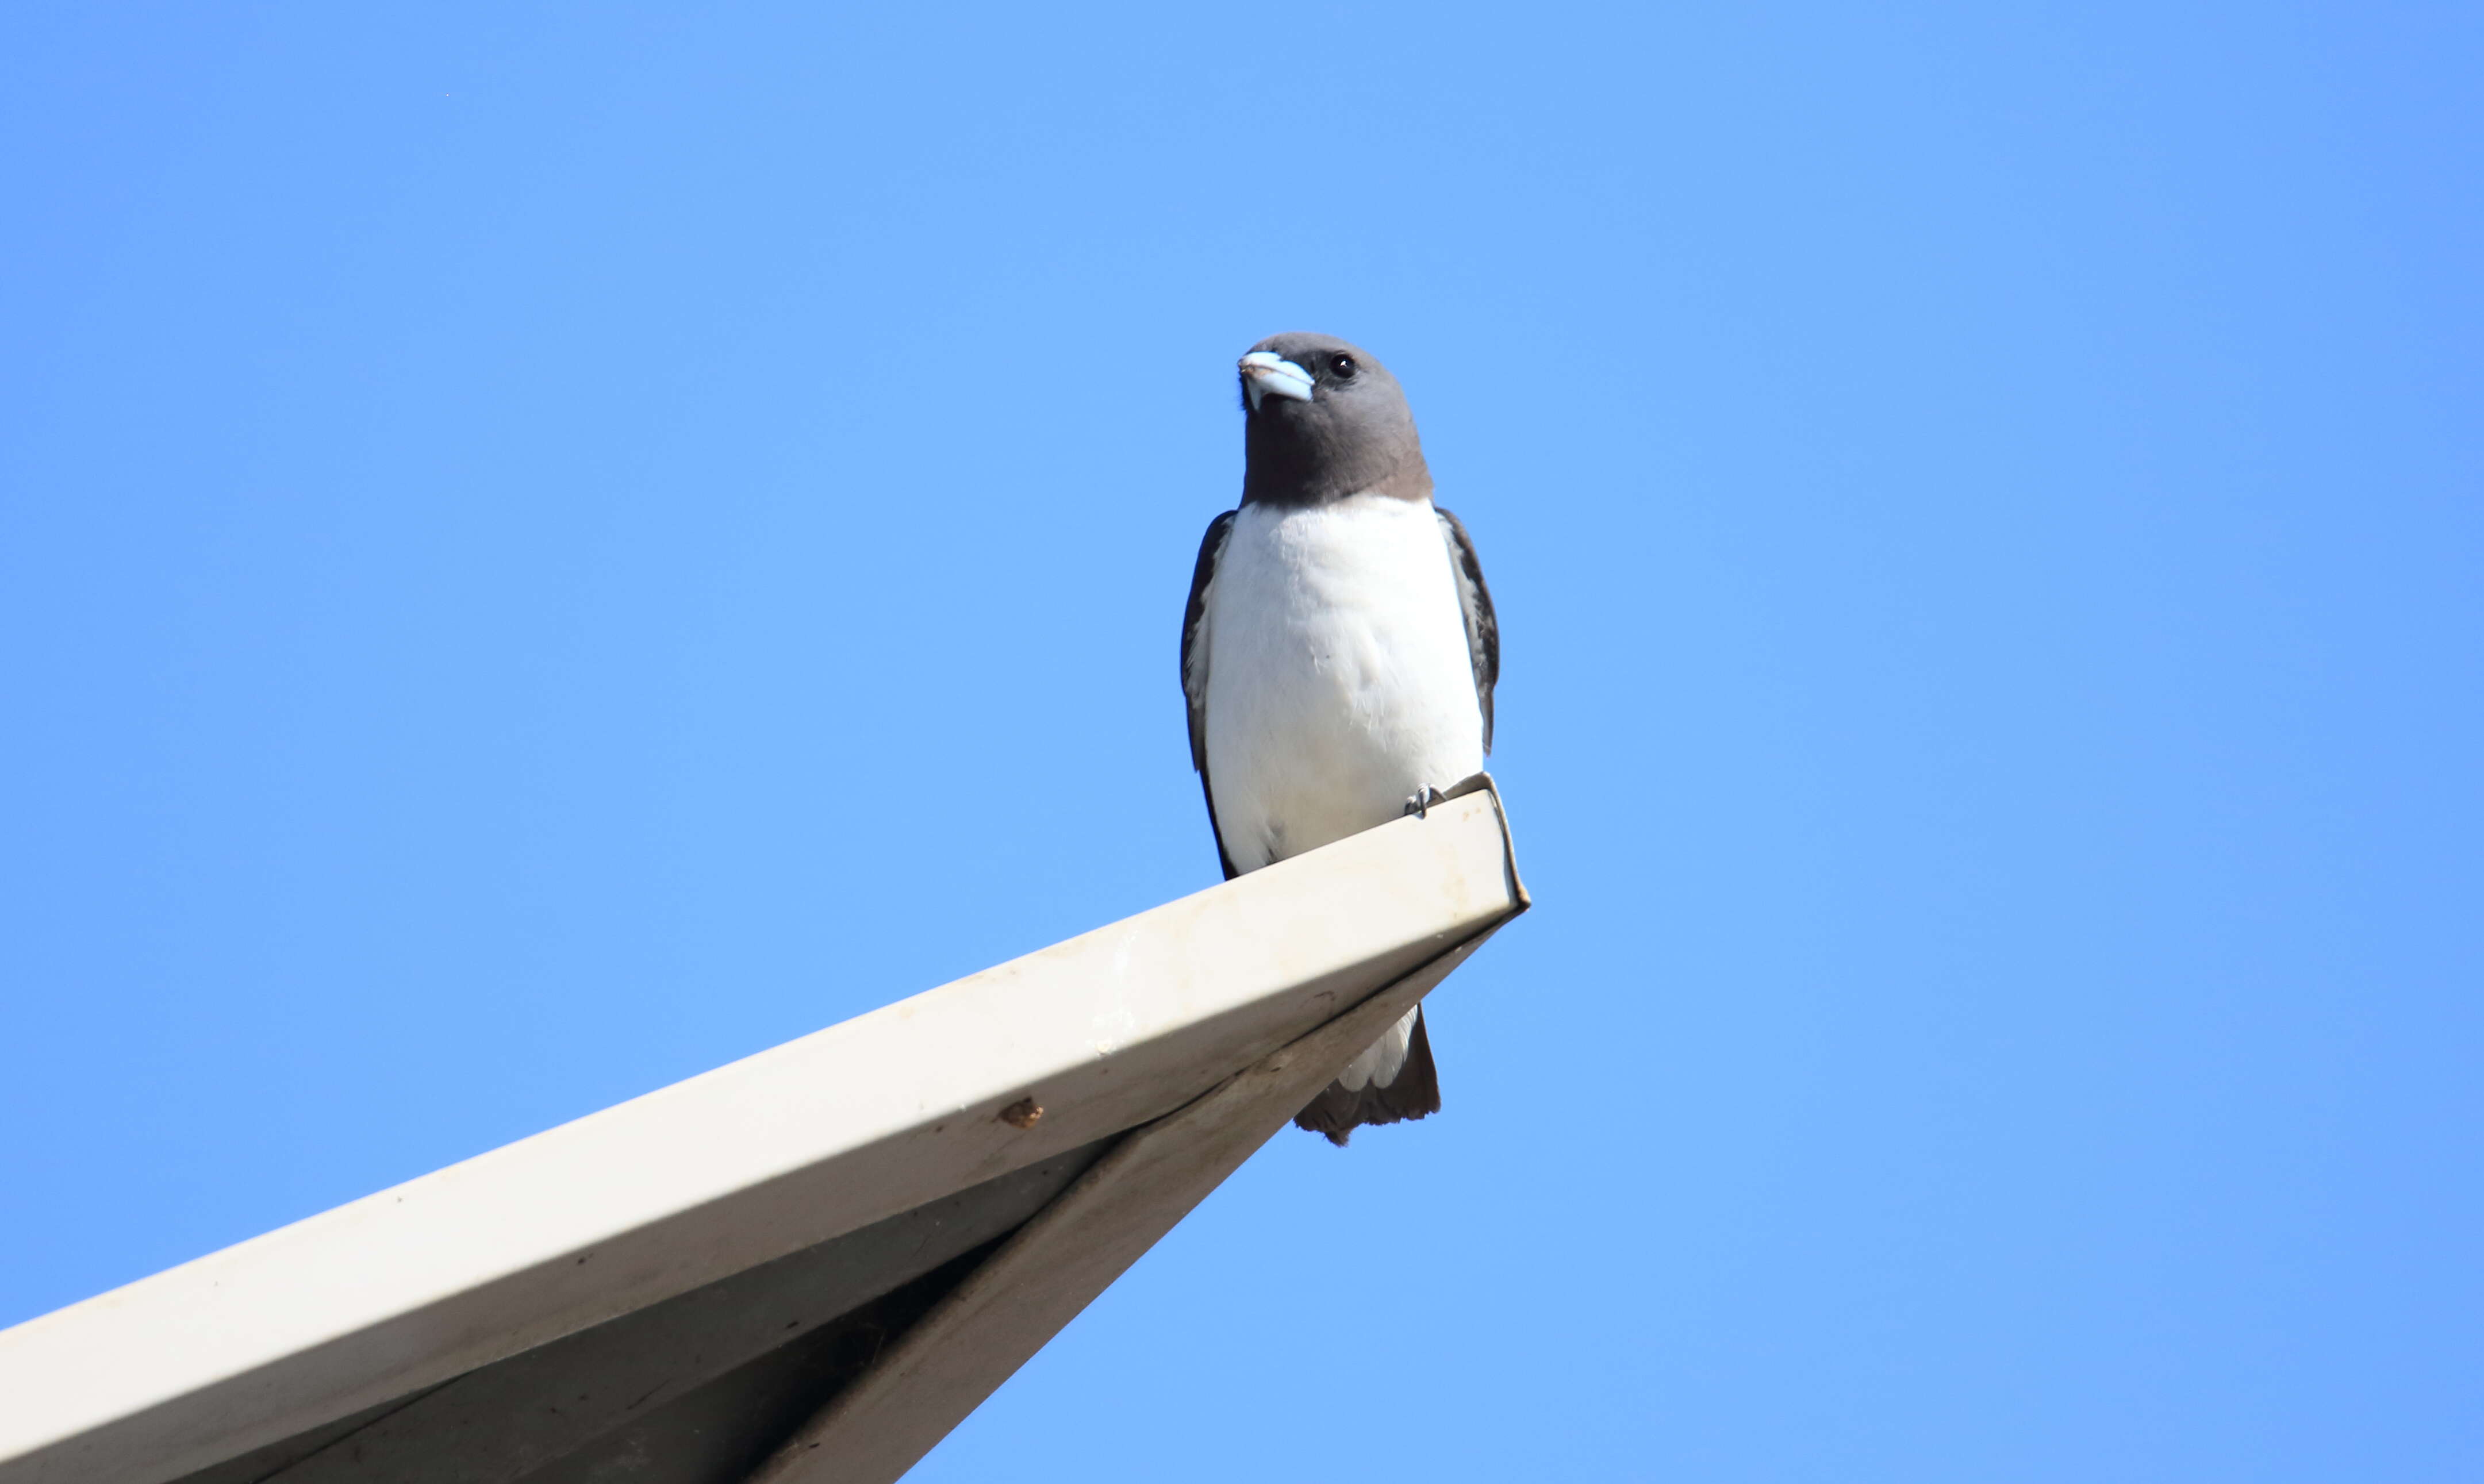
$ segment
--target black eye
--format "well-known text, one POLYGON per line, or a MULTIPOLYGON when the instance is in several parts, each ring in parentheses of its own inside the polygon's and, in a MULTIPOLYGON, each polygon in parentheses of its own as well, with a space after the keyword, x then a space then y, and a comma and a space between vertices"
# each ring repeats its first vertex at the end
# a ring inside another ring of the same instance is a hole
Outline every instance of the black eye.
POLYGON ((1349 355, 1339 353, 1332 356, 1329 361, 1329 368, 1338 379, 1351 379, 1359 369, 1357 362, 1349 355))

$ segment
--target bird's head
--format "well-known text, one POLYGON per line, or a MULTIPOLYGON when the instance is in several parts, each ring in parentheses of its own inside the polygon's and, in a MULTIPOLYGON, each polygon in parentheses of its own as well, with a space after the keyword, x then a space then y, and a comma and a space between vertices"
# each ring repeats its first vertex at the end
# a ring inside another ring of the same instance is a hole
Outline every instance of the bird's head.
POLYGON ((1317 504, 1365 491, 1417 500, 1430 496, 1432 485, 1410 407, 1396 379, 1369 353, 1332 336, 1298 331, 1270 337, 1253 347, 1238 364, 1246 423, 1246 472, 1243 500, 1283 504, 1317 504))

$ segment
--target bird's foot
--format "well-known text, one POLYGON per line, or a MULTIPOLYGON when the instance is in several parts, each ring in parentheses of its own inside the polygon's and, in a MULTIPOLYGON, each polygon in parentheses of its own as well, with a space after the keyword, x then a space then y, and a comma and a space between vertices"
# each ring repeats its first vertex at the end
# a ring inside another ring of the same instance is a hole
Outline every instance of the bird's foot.
POLYGON ((1427 819, 1429 806, 1434 803, 1444 801, 1444 796, 1437 789, 1427 786, 1407 797, 1401 815, 1411 815, 1420 819, 1427 819))

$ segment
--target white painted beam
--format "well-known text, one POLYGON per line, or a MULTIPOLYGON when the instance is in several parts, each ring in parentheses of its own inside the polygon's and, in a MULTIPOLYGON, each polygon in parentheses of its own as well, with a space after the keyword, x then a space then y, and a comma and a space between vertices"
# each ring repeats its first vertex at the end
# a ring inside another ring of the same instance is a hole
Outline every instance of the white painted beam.
POLYGON ((1477 939, 1524 907, 1496 796, 1488 790, 1157 908, 0 1333, 0 1484, 158 1484, 729 1276, 1170 1113, 1423 966, 1477 939))
POLYGON ((1478 939, 1461 945, 1169 1116, 1135 1131, 1016 1232, 873 1366, 773 1454, 749 1484, 893 1484, 1232 1173, 1391 1024, 1481 944, 1478 939))

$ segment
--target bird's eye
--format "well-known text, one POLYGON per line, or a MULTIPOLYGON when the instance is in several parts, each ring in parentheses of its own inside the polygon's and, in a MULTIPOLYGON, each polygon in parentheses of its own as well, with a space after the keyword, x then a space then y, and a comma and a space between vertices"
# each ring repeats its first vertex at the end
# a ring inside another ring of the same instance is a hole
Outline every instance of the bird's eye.
POLYGON ((1329 367, 1338 379, 1351 379, 1359 369, 1357 363, 1350 355, 1337 354, 1330 357, 1329 367))

